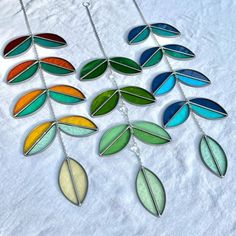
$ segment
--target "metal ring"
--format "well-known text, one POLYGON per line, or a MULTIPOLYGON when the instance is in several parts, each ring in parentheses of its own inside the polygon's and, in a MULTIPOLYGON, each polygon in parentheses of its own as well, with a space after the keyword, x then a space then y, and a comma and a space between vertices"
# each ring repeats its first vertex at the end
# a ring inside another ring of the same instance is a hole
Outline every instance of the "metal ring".
POLYGON ((91 5, 90 2, 86 1, 87 2, 83 2, 82 5, 85 7, 89 7, 91 5))

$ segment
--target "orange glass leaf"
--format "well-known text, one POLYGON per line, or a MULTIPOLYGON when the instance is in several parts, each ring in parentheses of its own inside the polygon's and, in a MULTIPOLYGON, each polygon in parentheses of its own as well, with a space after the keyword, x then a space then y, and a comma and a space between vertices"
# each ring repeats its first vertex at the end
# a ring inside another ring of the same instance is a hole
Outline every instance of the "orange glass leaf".
POLYGON ((64 75, 72 73, 76 70, 75 69, 71 63, 64 59, 56 57, 48 57, 40 60, 41 65, 42 69, 49 73, 51 73, 57 75, 64 75))
POLYGON ((28 93, 21 97, 17 102, 14 108, 13 113, 14 117, 23 117, 31 114, 38 110, 41 106, 42 107, 46 100, 47 96, 46 90, 39 89, 41 90, 36 90, 28 93))
POLYGON ((22 63, 19 64, 12 69, 10 71, 7 76, 7 82, 10 83, 18 83, 26 80, 30 78, 37 72, 39 65, 38 61, 36 60, 29 60, 31 61, 26 61, 22 63))
POLYGON ((80 102, 84 100, 85 98, 84 94, 79 90, 71 86, 65 85, 56 85, 58 86, 54 86, 49 89, 49 94, 51 98, 58 102, 60 102, 66 104, 72 104, 80 102))

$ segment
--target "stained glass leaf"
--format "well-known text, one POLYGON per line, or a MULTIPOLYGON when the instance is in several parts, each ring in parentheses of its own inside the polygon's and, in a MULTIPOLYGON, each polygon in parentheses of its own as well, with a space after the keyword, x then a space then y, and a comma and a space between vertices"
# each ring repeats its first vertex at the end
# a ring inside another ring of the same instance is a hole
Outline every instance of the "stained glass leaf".
POLYGON ((148 169, 144 167, 141 167, 137 176, 136 183, 136 189, 138 197, 143 206, 152 214, 156 216, 160 216, 163 214, 165 206, 166 200, 166 196, 163 184, 161 182, 157 176, 152 172, 148 169))
POLYGON ((180 32, 174 27, 168 24, 164 23, 157 23, 155 24, 151 24, 151 29, 153 33, 159 36, 166 37, 172 37, 179 36, 180 34, 180 32))
POLYGON ((150 48, 144 51, 141 55, 139 62, 141 66, 141 67, 145 68, 150 67, 156 65, 162 60, 163 54, 162 50, 158 47, 152 47, 154 48, 150 48))
POLYGON ((18 38, 17 38, 9 42, 4 49, 4 50, 3 54, 5 58, 9 58, 12 57, 17 56, 25 52, 31 47, 32 43, 32 37, 30 36, 23 36, 18 38))
POLYGON ((109 90, 100 94, 93 100, 90 108, 90 112, 91 116, 97 116, 106 114, 114 109, 118 103, 119 99, 119 92, 116 90, 109 90))
POLYGON ((164 144, 168 142, 170 142, 171 138, 169 134, 161 127, 154 123, 145 121, 137 121, 132 123, 133 132, 134 136, 143 142, 150 144, 164 144))
POLYGON ((23 117, 31 114, 35 112, 41 107, 42 107, 45 102, 47 97, 47 93, 46 90, 40 89, 36 90, 35 90, 26 94, 19 99, 15 105, 13 112, 14 117, 23 117))
POLYGON ((29 155, 33 155, 38 153, 42 151, 48 147, 51 144, 55 137, 57 132, 57 130, 55 122, 48 122, 41 124, 35 128, 30 132, 25 140, 24 147, 24 155, 28 156, 29 155))
POLYGON ((134 61, 128 58, 122 57, 112 57, 114 58, 110 58, 109 61, 111 67, 118 72, 120 72, 126 74, 136 74, 141 72, 142 70, 142 68, 134 61))
POLYGON ((81 102, 85 100, 85 96, 84 95, 81 91, 74 87, 66 85, 56 85, 58 86, 54 86, 49 89, 49 96, 56 101, 65 104, 75 104, 81 102))
POLYGON ((134 28, 129 32, 128 37, 128 43, 130 44, 134 44, 139 43, 143 41, 148 38, 148 37, 150 34, 150 30, 148 26, 144 25, 140 26, 138 26, 134 28))
POLYGON ((189 106, 186 101, 181 101, 172 104, 165 109, 163 117, 163 123, 164 127, 174 127, 179 125, 183 123, 188 119, 190 112, 189 106))
POLYGON ((88 118, 80 116, 66 116, 68 117, 64 117, 58 120, 58 125, 60 129, 60 130, 69 135, 78 137, 82 137, 87 136, 92 134, 98 130, 97 126, 90 120, 88 118))
POLYGON ((212 138, 206 135, 203 135, 201 140, 200 143, 200 152, 203 163, 208 167, 210 171, 211 171, 215 174, 220 177, 224 177, 226 173, 227 169, 227 158, 225 153, 223 149, 218 142, 217 142, 212 138))
POLYGON ((180 82, 186 85, 193 87, 201 87, 209 85, 211 83, 209 79, 206 76, 199 72, 194 70, 187 69, 183 69, 181 70, 177 70, 176 72, 176 76, 180 82))
POLYGON ((19 64, 12 69, 10 71, 7 76, 7 82, 10 83, 18 83, 29 79, 33 76, 34 76, 37 71, 39 67, 39 65, 38 61, 34 60, 29 60, 31 61, 26 61, 22 63, 19 64))
POLYGON ((82 67, 80 74, 80 80, 89 80, 94 79, 104 74, 108 67, 108 61, 105 59, 97 59, 92 61, 91 61, 82 67))
POLYGON ((203 98, 195 98, 190 100, 190 106, 194 113, 204 118, 209 119, 218 119, 223 118, 227 116, 227 112, 221 106, 215 102, 209 99, 203 98))
POLYGON ((65 197, 71 202, 76 205, 80 206, 83 202, 86 196, 88 188, 88 178, 85 169, 78 162, 71 158, 69 158, 63 162, 60 170, 59 177, 59 185, 62 192, 65 197))
POLYGON ((174 87, 176 83, 176 79, 172 72, 166 72, 161 74, 160 74, 155 77, 152 83, 152 92, 155 96, 159 96, 167 93, 171 91, 174 87))
POLYGON ((109 155, 114 154, 120 151, 124 148, 125 148, 129 141, 131 136, 131 133, 129 125, 127 125, 121 124, 123 125, 118 125, 111 128, 104 133, 100 141, 99 148, 99 152, 101 156, 104 155, 109 155))
POLYGON ((171 57, 175 59, 190 59, 194 57, 195 57, 194 53, 187 48, 183 46, 175 44, 171 44, 163 46, 164 51, 166 55, 171 57))
POLYGON ((58 35, 50 33, 40 33, 42 34, 37 34, 33 36, 34 40, 35 43, 43 47, 50 48, 59 48, 65 46, 67 44, 65 40, 63 38, 58 35))
POLYGON ((120 89, 121 94, 124 99, 129 102, 136 105, 145 105, 150 104, 155 102, 155 98, 151 93, 144 89, 139 87, 133 86, 129 86, 120 89))
POLYGON ((65 75, 73 73, 75 70, 75 69, 71 63, 64 59, 57 57, 48 57, 40 60, 40 62, 42 69, 49 73, 56 75, 65 75))

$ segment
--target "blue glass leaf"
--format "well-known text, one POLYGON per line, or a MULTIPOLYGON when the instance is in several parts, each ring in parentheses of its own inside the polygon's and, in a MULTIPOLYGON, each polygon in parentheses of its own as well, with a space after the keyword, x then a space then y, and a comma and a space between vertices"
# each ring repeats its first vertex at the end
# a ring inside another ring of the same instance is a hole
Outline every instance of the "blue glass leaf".
POLYGON ((156 96, 162 95, 169 92, 174 88, 176 81, 175 76, 171 73, 173 72, 167 72, 160 74, 154 78, 153 82, 152 83, 152 93, 156 96))
POLYGON ((153 66, 159 63, 161 60, 163 56, 163 54, 162 50, 158 47, 153 47, 148 49, 143 52, 140 58, 140 63, 141 67, 148 67, 153 66))
POLYGON ((201 87, 209 85, 211 83, 209 79, 203 74, 197 71, 188 69, 184 69, 176 71, 176 76, 180 82, 186 85, 194 87, 201 87))
POLYGON ((182 101, 169 105, 164 112, 163 119, 164 128, 165 127, 174 127, 179 125, 183 123, 188 119, 190 112, 189 106, 186 101, 182 101))
POLYGON ((151 24, 151 29, 153 33, 159 36, 166 37, 174 37, 180 35, 180 32, 174 27, 168 24, 162 23, 158 23, 154 24, 151 24))
POLYGON ((144 25, 140 26, 134 28, 129 32, 128 37, 128 43, 131 44, 135 44, 143 41, 148 38, 149 34, 150 34, 150 30, 148 26, 144 25))
POLYGON ((227 116, 227 113, 220 105, 213 101, 205 98, 196 98, 190 100, 190 106, 194 113, 204 118, 209 119, 218 119, 223 118, 227 116))
POLYGON ((164 51, 166 55, 171 57, 175 59, 190 59, 194 57, 195 56, 193 52, 187 48, 183 46, 175 44, 171 44, 163 46, 164 51))

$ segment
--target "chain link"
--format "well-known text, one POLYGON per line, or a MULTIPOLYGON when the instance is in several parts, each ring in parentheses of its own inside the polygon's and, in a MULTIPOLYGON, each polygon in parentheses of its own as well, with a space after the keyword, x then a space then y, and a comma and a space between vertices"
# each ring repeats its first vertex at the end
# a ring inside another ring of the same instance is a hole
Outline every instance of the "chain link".
MULTIPOLYGON (((52 104, 50 97, 48 96, 48 102, 51 114, 53 118, 56 123, 57 130, 59 135, 59 140, 61 144, 63 152, 65 156, 65 159, 68 159, 69 157, 69 156, 66 150, 65 143, 64 143, 62 135, 60 129, 59 129, 57 120, 52 104)), ((21 7, 23 11, 25 21, 27 28, 28 31, 31 36, 33 36, 33 35, 29 22, 25 7, 23 3, 23 0, 19 0, 21 7)), ((44 87, 46 90, 48 95, 48 89, 41 65, 39 62, 39 74, 44 87)), ((41 61, 40 60, 37 48, 33 40, 33 49, 35 56, 36 60, 39 61, 41 61)))

